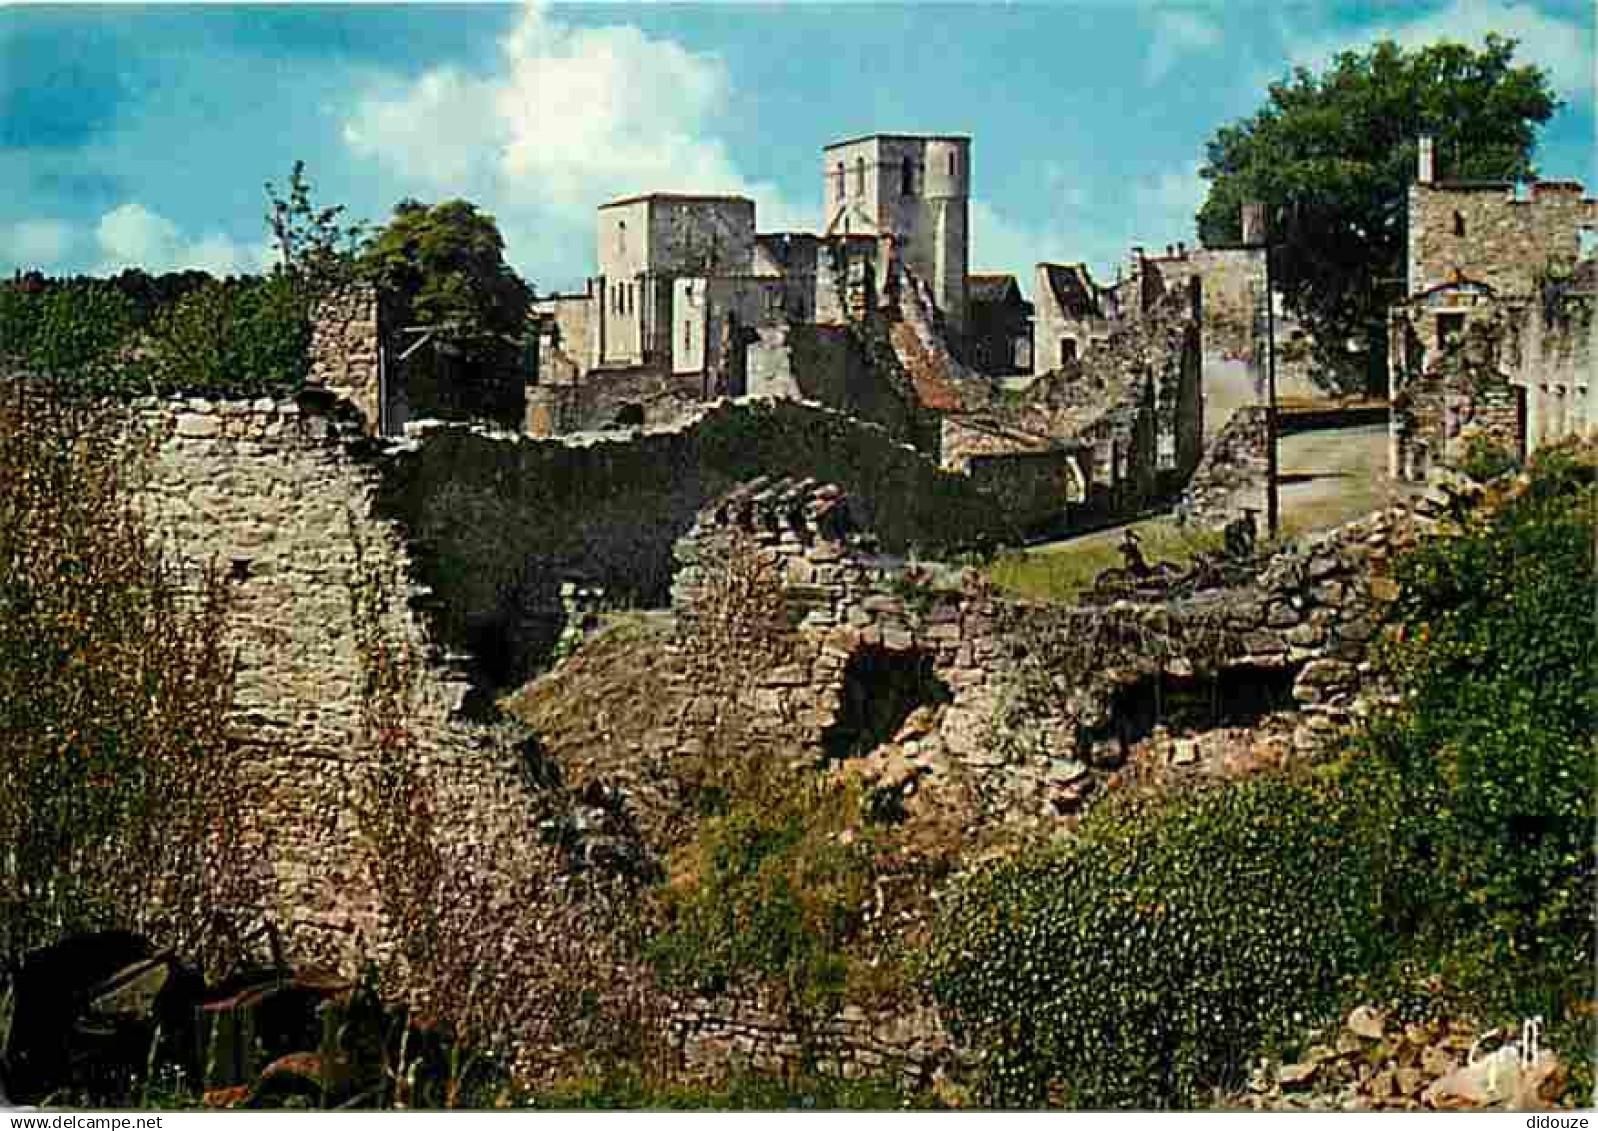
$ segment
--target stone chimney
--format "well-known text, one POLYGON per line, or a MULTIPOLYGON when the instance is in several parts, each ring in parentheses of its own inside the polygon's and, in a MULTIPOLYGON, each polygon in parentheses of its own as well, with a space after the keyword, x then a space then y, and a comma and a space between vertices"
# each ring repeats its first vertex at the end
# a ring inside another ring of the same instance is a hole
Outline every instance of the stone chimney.
POLYGON ((1419 138, 1418 149, 1418 164, 1417 177, 1418 183, 1429 185, 1434 183, 1434 139, 1429 135, 1425 135, 1419 138))
POLYGON ((1264 244, 1266 237, 1265 205, 1254 200, 1242 204, 1241 214, 1242 244, 1252 247, 1264 244))

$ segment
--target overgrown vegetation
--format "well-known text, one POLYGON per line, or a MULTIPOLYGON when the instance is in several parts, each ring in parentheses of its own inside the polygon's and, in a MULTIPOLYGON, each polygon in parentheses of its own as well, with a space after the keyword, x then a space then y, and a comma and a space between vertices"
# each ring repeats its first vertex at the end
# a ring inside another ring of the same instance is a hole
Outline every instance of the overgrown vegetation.
MULTIPOLYGON (((760 983, 780 991, 786 1006, 802 1015, 822 1015, 837 1009, 850 985, 851 968, 861 965, 846 952, 862 925, 873 877, 873 845, 867 836, 852 831, 864 823, 859 793, 837 782, 818 780, 815 773, 767 774, 766 788, 757 795, 741 790, 725 811, 705 819, 694 839, 680 855, 676 882, 664 889, 658 902, 660 926, 647 951, 669 986, 710 994, 760 983)), ((854 983, 870 978, 865 969, 854 969, 854 983)))
POLYGON ((221 636, 229 596, 215 571, 184 572, 162 557, 130 495, 141 460, 121 418, 92 410, 50 388, 14 382, 0 385, 0 845, 0 954, 11 958, 81 931, 116 928, 137 930, 215 966, 227 957, 208 951, 213 915, 259 895, 238 827, 247 788, 240 753, 226 732, 233 687, 232 657, 221 636))
POLYGON ((1404 857, 1414 863, 1406 915, 1415 940, 1410 957, 1439 975, 1454 993, 1488 1011, 1540 1013, 1555 1025, 1591 1094, 1592 1017, 1578 1033, 1573 1021, 1592 991, 1595 860, 1594 840, 1598 699, 1598 636, 1593 632, 1594 551, 1598 514, 1598 451, 1568 445, 1540 453, 1524 486, 1507 485, 1500 500, 1458 537, 1429 543, 1401 562, 1400 634, 1387 646, 1381 660, 1407 701, 1372 727, 1364 757, 1348 763, 1351 773, 1371 760, 1395 773, 1404 793, 1404 857))
POLYGON ((1385 996, 1412 1010, 1416 984, 1447 987, 1450 1005, 1509 1023, 1540 1012, 1575 1068, 1577 1094, 1590 1095, 1590 1011, 1594 881, 1594 739, 1598 654, 1592 627, 1595 468, 1592 450, 1566 448, 1541 457, 1529 478, 1457 535, 1426 544, 1402 563, 1396 639, 1382 654, 1382 667, 1405 697, 1345 759, 1314 774, 1260 779, 1174 799, 1122 798, 1090 813, 1076 842, 977 875, 955 897, 925 967, 928 983, 988 1052, 986 1095, 1003 1104, 1194 1106, 1238 1079, 1250 1054, 1359 995, 1385 996))
POLYGON ((930 1109, 942 1106, 927 1092, 909 1093, 892 1080, 866 1079, 852 1081, 807 1075, 784 1079, 749 1073, 735 1073, 720 1084, 663 1084, 647 1080, 635 1072, 621 1072, 602 1077, 577 1080, 537 1092, 529 1098, 528 1107, 553 1110, 667 1110, 700 1111, 861 1110, 930 1109))

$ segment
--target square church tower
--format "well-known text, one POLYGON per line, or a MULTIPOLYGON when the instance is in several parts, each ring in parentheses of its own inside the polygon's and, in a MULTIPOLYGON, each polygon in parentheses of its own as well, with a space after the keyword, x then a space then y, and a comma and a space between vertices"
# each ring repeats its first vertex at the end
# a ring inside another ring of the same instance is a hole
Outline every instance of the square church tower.
POLYGON ((828 145, 823 151, 825 234, 893 235, 909 268, 928 285, 952 335, 963 336, 967 328, 967 279, 969 271, 969 234, 970 138, 965 136, 876 134, 828 145))

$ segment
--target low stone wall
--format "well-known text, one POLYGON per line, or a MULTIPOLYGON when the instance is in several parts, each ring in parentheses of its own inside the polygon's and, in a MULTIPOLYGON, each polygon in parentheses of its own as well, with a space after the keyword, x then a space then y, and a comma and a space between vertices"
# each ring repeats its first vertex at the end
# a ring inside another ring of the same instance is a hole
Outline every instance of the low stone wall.
POLYGON ((846 1079, 897 1077, 908 1088, 922 1088, 956 1069, 964 1059, 935 1011, 924 1005, 912 1010, 873 1011, 850 1005, 801 1032, 783 1007, 752 994, 693 999, 678 1003, 668 1027, 670 1044, 690 1070, 717 1075, 737 1066, 781 1076, 808 1070, 846 1079))
POLYGON ((1290 747, 1307 753, 1355 716, 1366 689, 1360 663, 1393 594, 1385 574, 1388 556, 1413 535, 1399 516, 1381 515, 1282 552, 1247 585, 1199 591, 1164 602, 1119 602, 1107 607, 1040 606, 999 598, 973 574, 878 557, 852 528, 848 497, 835 487, 788 480, 748 484, 707 509, 677 547, 676 636, 646 640, 589 669, 581 649, 570 667, 534 685, 536 705, 523 715, 574 780, 620 781, 633 792, 646 834, 668 822, 675 799, 660 788, 662 760, 726 751, 742 758, 850 760, 885 781, 911 782, 969 828, 1014 823, 1048 828, 1081 809, 1161 726, 1171 742, 1286 710, 1290 747), (1201 690, 1216 710, 1180 719, 1159 704, 1201 690), (604 726, 571 716, 567 703, 603 704, 604 726), (648 691, 629 673, 648 669, 648 691), (1275 689, 1261 700, 1253 685, 1275 689))

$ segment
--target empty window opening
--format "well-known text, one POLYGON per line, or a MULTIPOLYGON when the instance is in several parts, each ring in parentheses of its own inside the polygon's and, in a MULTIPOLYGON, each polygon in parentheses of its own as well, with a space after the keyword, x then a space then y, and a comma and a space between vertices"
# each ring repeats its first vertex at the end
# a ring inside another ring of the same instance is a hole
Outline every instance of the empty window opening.
POLYGON ((841 200, 845 195, 845 168, 843 162, 839 161, 835 166, 834 176, 835 182, 835 194, 837 198, 841 200))
POLYGON ((933 670, 933 658, 929 653, 916 649, 894 651, 878 646, 868 646, 857 651, 847 664, 837 720, 823 736, 823 745, 832 760, 861 756, 894 739, 912 712, 923 706, 934 706, 950 702, 953 694, 933 670))
POLYGON ((913 163, 907 155, 901 162, 901 195, 914 195, 914 174, 913 163))
POLYGON ((1452 218, 1453 234, 1457 237, 1465 237, 1467 233, 1466 226, 1466 221, 1463 213, 1459 211, 1454 211, 1452 218))
POLYGON ((862 156, 856 159, 855 196, 863 197, 866 192, 866 163, 862 156))
POLYGON ((1442 349, 1446 348, 1450 338, 1463 333, 1465 322, 1465 315, 1461 313, 1440 313, 1437 318, 1437 348, 1442 349))
POLYGON ((1060 342, 1060 359, 1062 364, 1076 360, 1077 354, 1077 341, 1073 338, 1063 338, 1060 342))
POLYGON ((954 178, 957 174, 957 154, 951 150, 948 155, 947 163, 949 176, 954 178))

